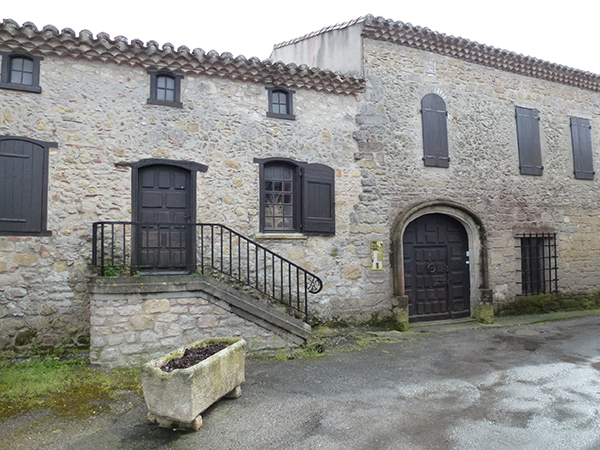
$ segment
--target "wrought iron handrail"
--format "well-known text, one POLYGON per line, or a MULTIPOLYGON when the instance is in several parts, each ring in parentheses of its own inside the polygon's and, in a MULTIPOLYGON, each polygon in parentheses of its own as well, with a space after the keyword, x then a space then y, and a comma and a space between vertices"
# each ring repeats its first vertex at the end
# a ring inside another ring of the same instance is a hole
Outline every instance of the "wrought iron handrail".
POLYGON ((222 224, 204 223, 187 224, 112 221, 93 223, 92 265, 100 268, 101 275, 116 275, 120 273, 143 274, 192 273, 197 271, 203 274, 209 268, 225 275, 289 307, 306 322, 308 317, 308 293, 316 294, 322 290, 322 281, 318 276, 222 224), (194 232, 188 233, 191 228, 194 232))

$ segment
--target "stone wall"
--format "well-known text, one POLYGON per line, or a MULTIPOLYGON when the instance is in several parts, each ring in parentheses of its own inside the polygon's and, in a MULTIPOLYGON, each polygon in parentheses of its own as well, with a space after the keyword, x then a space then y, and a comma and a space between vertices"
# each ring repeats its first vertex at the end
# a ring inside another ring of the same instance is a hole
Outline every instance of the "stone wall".
POLYGON ((193 276, 185 277, 179 276, 173 278, 178 284, 167 286, 169 277, 156 278, 152 283, 145 283, 144 279, 128 278, 92 279, 90 288, 91 330, 90 360, 94 364, 109 368, 139 365, 154 357, 163 355, 202 339, 214 337, 244 337, 250 350, 276 349, 297 346, 271 331, 236 315, 227 303, 202 290, 190 287, 198 277, 193 276), (187 283, 185 278, 191 278, 192 282, 187 283))
MULTIPOLYGON (((595 165, 600 164, 600 93, 500 71, 452 58, 405 47, 388 42, 364 39, 365 71, 368 84, 357 119, 358 162, 361 168, 362 190, 356 210, 356 225, 350 228, 354 234, 365 228, 373 230, 372 239, 387 239, 390 230, 422 205, 431 208, 452 203, 470 212, 481 221, 482 248, 486 249, 488 270, 472 288, 472 295, 479 296, 479 287, 493 289, 494 301, 508 301, 521 292, 518 253, 519 240, 515 236, 518 232, 557 231, 559 288, 563 292, 583 292, 600 288, 600 208, 597 201, 600 191, 598 177, 594 181, 574 179, 569 115, 590 119, 595 165), (450 168, 425 167, 423 161, 421 99, 428 93, 438 94, 447 103, 450 168), (537 109, 539 113, 544 173, 541 177, 520 175, 515 112, 515 106, 537 109), (380 219, 376 226, 372 225, 374 216, 380 219)), ((400 254, 395 256, 400 269, 402 259, 400 254)), ((401 229, 395 239, 401 239, 401 229)))
POLYGON ((223 223, 252 238, 259 237, 258 167, 253 158, 283 157, 311 163, 324 163, 336 169, 336 236, 273 240, 263 235, 261 243, 322 277, 325 283, 324 292, 310 298, 310 310, 325 320, 337 315, 381 310, 380 299, 362 298, 356 282, 368 268, 367 244, 350 236, 352 213, 360 188, 360 171, 353 157, 356 150, 354 118, 359 104, 355 96, 297 89, 294 98, 295 121, 267 118, 267 92, 264 85, 189 74, 181 82, 183 108, 147 105, 150 77, 143 68, 47 55, 41 63, 41 94, 0 89, 0 134, 56 142, 59 147, 50 149, 48 220, 51 237, 0 237, 0 349, 26 349, 32 346, 86 345, 89 334, 89 305, 86 283, 90 275, 92 223, 98 221, 131 220, 131 170, 114 165, 119 162, 133 162, 146 158, 163 158, 192 161, 208 165, 208 172, 198 174, 197 193, 197 221, 223 223))
POLYGON ((115 163, 132 163, 147 158, 164 158, 202 163, 210 168, 197 176, 197 221, 223 223, 320 276, 325 283, 322 292, 309 298, 309 311, 316 321, 342 320, 361 321, 390 313, 392 296, 401 293, 402 263, 401 224, 419 208, 447 208, 470 212, 472 241, 478 246, 477 273, 471 273, 472 306, 492 290, 495 301, 507 301, 520 293, 515 234, 522 231, 558 231, 560 290, 577 292, 600 288, 600 214, 598 181, 574 180, 569 115, 591 119, 595 163, 600 162, 599 93, 505 72, 382 41, 364 39, 364 73, 368 83, 366 93, 353 96, 297 88, 294 97, 294 121, 266 117, 267 93, 263 84, 186 73, 181 86, 183 108, 147 105, 150 78, 145 68, 47 55, 41 63, 41 94, 0 89, 0 133, 56 142, 59 147, 50 149, 48 224, 50 237, 0 237, 0 349, 26 349, 32 346, 87 345, 89 333, 89 301, 86 283, 90 276, 92 222, 131 220, 131 170, 115 163), (336 170, 336 236, 270 236, 259 233, 258 167, 253 158, 280 157, 328 165, 336 170), (421 97, 432 92, 441 96, 447 104, 450 165, 447 169, 422 166, 421 97), (544 174, 538 177, 520 175, 514 106, 539 110, 544 174), (384 241, 384 270, 370 271, 370 241, 384 241))

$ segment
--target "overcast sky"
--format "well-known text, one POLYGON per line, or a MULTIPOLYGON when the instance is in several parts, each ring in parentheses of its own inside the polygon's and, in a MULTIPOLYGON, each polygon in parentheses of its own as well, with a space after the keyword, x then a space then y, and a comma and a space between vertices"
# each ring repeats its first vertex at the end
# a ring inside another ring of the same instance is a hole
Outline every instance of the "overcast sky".
POLYGON ((169 42, 176 46, 185 45, 191 49, 200 48, 207 52, 213 50, 263 59, 268 58, 274 44, 294 38, 333 24, 344 22, 368 14, 424 27, 440 32, 572 67, 600 74, 600 57, 597 50, 600 3, 596 0, 561 1, 553 0, 498 0, 493 2, 482 0, 386 0, 297 0, 293 1, 249 0, 196 0, 162 1, 100 0, 87 2, 80 0, 1 1, 0 18, 10 18, 21 24, 29 20, 41 28, 49 23, 60 29, 68 27, 77 32, 86 29, 93 33, 106 32, 112 37, 122 35, 129 39, 155 40, 162 44, 169 42))

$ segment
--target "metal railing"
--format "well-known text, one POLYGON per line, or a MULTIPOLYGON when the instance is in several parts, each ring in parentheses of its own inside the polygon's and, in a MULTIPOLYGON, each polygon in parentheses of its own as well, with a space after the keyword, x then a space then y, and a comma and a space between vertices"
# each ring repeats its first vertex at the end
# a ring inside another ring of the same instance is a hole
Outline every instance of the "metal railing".
POLYGON ((516 236, 520 241, 521 277, 522 295, 535 295, 558 292, 558 270, 556 237, 556 233, 523 233, 516 236))
POLYGON ((308 315, 308 293, 316 294, 322 290, 322 282, 319 277, 226 226, 219 224, 189 224, 126 222, 94 222, 93 227, 92 265, 100 268, 101 275, 106 276, 125 274, 148 274, 207 273, 210 268, 277 301, 292 309, 293 315, 300 315, 306 322, 308 315))

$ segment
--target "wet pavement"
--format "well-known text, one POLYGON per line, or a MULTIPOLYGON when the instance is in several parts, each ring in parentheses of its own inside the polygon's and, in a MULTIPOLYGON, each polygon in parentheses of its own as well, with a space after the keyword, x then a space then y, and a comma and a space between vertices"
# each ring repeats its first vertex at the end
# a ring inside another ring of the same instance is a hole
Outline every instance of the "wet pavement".
POLYGON ((197 432, 178 432, 146 423, 146 409, 143 401, 136 402, 124 413, 67 423, 42 411, 0 423, 1 448, 30 449, 212 449, 347 449, 424 449, 543 449, 600 450, 600 315, 532 325, 516 325, 524 319, 507 319, 499 326, 478 326, 469 321, 437 325, 420 325, 408 333, 385 332, 367 335, 380 340, 390 340, 365 349, 332 353, 320 358, 283 361, 249 359, 241 399, 219 401, 203 414, 204 426, 197 432))

